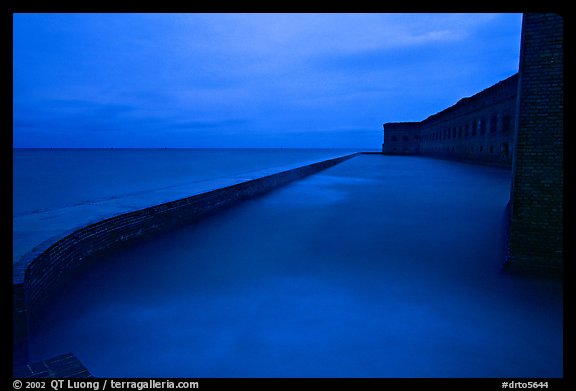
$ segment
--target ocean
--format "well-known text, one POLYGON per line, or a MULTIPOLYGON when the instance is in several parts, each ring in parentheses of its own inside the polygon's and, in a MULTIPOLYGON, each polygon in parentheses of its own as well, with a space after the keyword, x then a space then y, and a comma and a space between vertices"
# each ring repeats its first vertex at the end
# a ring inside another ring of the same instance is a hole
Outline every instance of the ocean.
POLYGON ((155 189, 194 182, 205 182, 228 176, 241 174, 313 160, 320 160, 357 151, 337 149, 13 149, 13 216, 16 217, 36 212, 60 208, 85 202, 92 202, 155 189))

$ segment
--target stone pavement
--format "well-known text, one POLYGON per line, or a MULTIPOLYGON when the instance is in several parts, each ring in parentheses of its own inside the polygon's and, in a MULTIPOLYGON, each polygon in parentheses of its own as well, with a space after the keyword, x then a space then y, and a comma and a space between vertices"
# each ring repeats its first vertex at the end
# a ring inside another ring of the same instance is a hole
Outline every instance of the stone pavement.
POLYGON ((14 378, 91 378, 93 377, 83 364, 72 354, 68 353, 69 354, 64 354, 45 360, 29 364, 14 368, 13 375, 14 378))

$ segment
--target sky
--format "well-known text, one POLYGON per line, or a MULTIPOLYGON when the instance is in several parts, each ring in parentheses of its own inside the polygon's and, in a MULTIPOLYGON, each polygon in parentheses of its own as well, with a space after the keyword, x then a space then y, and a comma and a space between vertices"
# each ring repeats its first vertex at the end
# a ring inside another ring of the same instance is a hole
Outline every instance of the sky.
POLYGON ((114 14, 75 13, 13 14, 13 147, 20 148, 350 148, 365 150, 380 150, 383 135, 382 124, 387 122, 419 121, 518 72, 522 14, 346 14, 342 13, 212 14, 114 14))

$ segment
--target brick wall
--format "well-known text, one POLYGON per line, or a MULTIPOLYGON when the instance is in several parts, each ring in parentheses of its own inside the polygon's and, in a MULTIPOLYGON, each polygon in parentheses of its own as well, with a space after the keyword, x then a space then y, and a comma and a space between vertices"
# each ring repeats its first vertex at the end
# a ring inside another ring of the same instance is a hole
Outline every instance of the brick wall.
POLYGON ((511 216, 508 249, 508 265, 517 268, 541 268, 561 270, 563 261, 563 221, 562 216, 563 204, 563 21, 560 16, 553 14, 525 14, 523 19, 521 49, 517 126, 515 143, 516 147, 513 164, 513 178, 510 207, 511 216))
POLYGON ((422 132, 421 153, 424 155, 475 162, 483 162, 511 166, 512 158, 512 143, 517 92, 517 74, 506 79, 472 96, 461 100, 453 106, 427 118, 422 123, 422 132))
POLYGON ((384 129, 384 142, 382 146, 382 151, 384 154, 399 155, 409 155, 418 154, 420 150, 420 122, 400 122, 398 123, 387 123, 383 125, 384 129))
POLYGON ((516 105, 518 75, 514 75, 470 97, 462 99, 454 105, 419 122, 389 123, 384 124, 384 136, 383 153, 390 154, 415 154, 474 162, 482 162, 507 166, 511 166, 512 158, 512 143, 516 105))

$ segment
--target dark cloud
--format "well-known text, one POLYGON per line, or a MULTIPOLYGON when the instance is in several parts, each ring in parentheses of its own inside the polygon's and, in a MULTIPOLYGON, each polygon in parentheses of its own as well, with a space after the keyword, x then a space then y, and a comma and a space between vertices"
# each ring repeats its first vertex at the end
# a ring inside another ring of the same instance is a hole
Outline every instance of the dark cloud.
POLYGON ((372 148, 380 145, 381 123, 389 121, 420 120, 463 97, 489 86, 517 71, 521 15, 386 14, 15 14, 14 19, 13 128, 15 144, 53 145, 57 141, 64 148, 77 142, 124 146, 160 143, 195 146, 201 138, 205 145, 217 146, 234 142, 238 147, 263 146, 312 146, 339 147, 347 143, 372 148), (26 140, 35 128, 34 139, 26 140), (297 134, 296 129, 308 129, 297 134))

